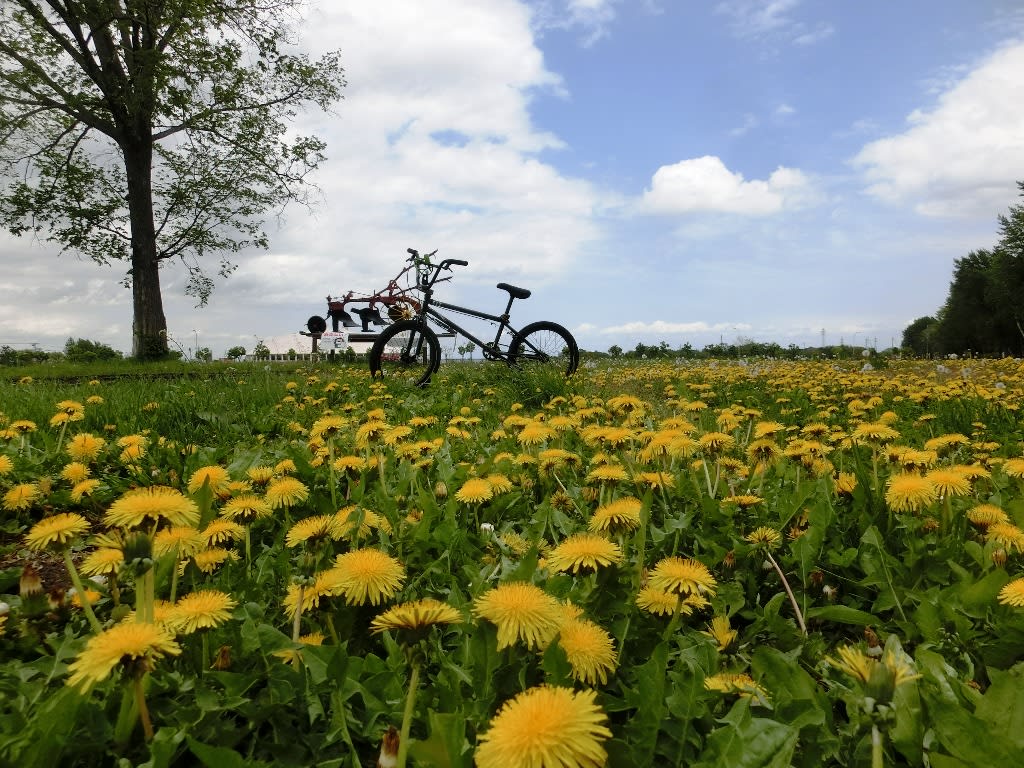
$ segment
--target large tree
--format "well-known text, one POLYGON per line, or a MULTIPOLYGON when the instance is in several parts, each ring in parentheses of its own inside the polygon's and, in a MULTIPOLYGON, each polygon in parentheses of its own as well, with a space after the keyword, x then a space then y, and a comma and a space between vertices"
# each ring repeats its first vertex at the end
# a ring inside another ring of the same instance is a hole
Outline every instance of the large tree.
POLYGON ((324 144, 316 137, 288 136, 288 125, 299 109, 310 104, 326 109, 339 98, 344 79, 336 52, 314 61, 296 50, 290 36, 301 0, 1 0, 0 5, 0 175, 9 181, 0 191, 0 223, 16 234, 32 233, 104 264, 120 259, 130 263, 124 281, 133 290, 133 355, 143 359, 167 353, 166 325, 160 286, 160 265, 177 258, 189 271, 186 293, 204 304, 214 285, 202 257, 217 255, 216 272, 225 277, 234 269, 231 255, 251 246, 267 247, 261 217, 292 201, 307 202, 306 176, 324 159, 324 144))

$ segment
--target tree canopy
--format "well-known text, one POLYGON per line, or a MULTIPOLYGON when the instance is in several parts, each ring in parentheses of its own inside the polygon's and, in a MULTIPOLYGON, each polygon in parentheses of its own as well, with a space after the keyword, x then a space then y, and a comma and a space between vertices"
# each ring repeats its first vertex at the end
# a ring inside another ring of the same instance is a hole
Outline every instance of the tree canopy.
POLYGON ((293 201, 308 202, 307 175, 324 160, 325 143, 315 137, 288 135, 289 124, 305 104, 326 109, 339 98, 345 81, 337 52, 314 60, 295 49, 291 36, 300 0, 5 0, 0 6, 0 176, 8 180, 0 192, 0 223, 15 234, 33 234, 101 263, 129 262, 123 281, 133 289, 133 355, 143 358, 165 355, 168 347, 158 268, 170 260, 179 260, 189 272, 185 291, 203 305, 215 285, 203 257, 217 256, 216 274, 227 276, 235 267, 232 256, 247 248, 268 246, 261 217, 293 201))
MULTIPOLYGON (((904 330, 903 345, 919 355, 936 353, 945 354, 1024 355, 1024 226, 1024 204, 1010 206, 1009 215, 1000 215, 999 242, 991 249, 978 249, 955 261, 953 274, 947 299, 934 318, 919 318, 904 330)), ((1016 184, 1024 197, 1024 181, 1016 184)))

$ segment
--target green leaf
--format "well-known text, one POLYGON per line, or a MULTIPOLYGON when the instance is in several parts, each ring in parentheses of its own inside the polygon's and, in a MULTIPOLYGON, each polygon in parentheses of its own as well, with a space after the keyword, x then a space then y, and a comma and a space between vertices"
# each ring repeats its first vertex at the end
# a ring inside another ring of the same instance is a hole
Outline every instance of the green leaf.
POLYGON ((189 736, 187 739, 189 748, 200 761, 202 765, 208 768, 247 768, 247 766, 263 765, 264 764, 248 761, 235 751, 229 748, 210 745, 198 741, 189 736))
POLYGON ((640 766, 654 765, 657 739, 665 713, 666 670, 668 657, 668 644, 663 642, 657 645, 646 663, 635 668, 636 677, 626 695, 627 702, 636 708, 625 729, 632 748, 633 764, 640 766))
POLYGON ((708 737, 706 747, 699 762, 693 768, 789 768, 798 738, 798 729, 766 718, 753 718, 750 713, 750 700, 740 699, 724 719, 725 726, 714 730, 708 737))
POLYGON ((809 608, 806 612, 806 619, 815 619, 859 626, 879 625, 880 620, 870 613, 842 605, 829 605, 809 608))
POLYGON ((989 724, 990 728, 1002 734, 1019 749, 1024 750, 1024 664, 1019 664, 1009 671, 989 670, 989 675, 992 681, 975 710, 975 715, 989 724))
POLYGON ((418 764, 430 768, 469 768, 471 761, 465 734, 466 726, 465 718, 455 714, 437 713, 431 710, 428 714, 429 731, 430 735, 426 741, 413 741, 409 747, 410 754, 418 764))
POLYGON ((27 755, 23 755, 19 764, 25 768, 50 768, 61 763, 61 758, 72 739, 72 735, 76 727, 80 710, 85 701, 84 696, 73 687, 62 687, 49 700, 34 713, 31 726, 33 745, 27 755))

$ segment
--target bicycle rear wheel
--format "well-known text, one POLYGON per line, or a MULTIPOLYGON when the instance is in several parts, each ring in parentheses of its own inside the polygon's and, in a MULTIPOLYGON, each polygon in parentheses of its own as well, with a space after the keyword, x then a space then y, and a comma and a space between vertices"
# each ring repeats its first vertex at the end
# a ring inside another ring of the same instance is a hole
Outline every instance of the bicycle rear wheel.
POLYGON ((515 335, 509 347, 509 363, 519 366, 542 367, 558 372, 567 377, 575 372, 579 363, 579 353, 577 344, 571 333, 563 327, 555 323, 547 321, 540 321, 528 325, 515 335))
POLYGON ((407 320, 397 322, 385 328, 375 341, 369 353, 369 363, 372 376, 401 381, 417 386, 425 386, 440 364, 441 351, 438 337, 429 327, 417 320, 407 320))

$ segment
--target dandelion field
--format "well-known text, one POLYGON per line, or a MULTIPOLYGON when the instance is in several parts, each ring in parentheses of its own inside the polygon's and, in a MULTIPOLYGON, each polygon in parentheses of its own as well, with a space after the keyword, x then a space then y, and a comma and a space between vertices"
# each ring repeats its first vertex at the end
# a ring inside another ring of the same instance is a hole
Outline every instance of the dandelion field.
POLYGON ((448 365, 423 390, 372 380, 363 368, 325 365, 290 371, 241 366, 197 379, 31 380, 0 381, 0 765, 165 766, 483 766, 936 766, 1015 765, 1024 753, 1024 364, 1008 360, 880 361, 875 371, 823 362, 597 363, 567 380, 490 365, 448 365))

